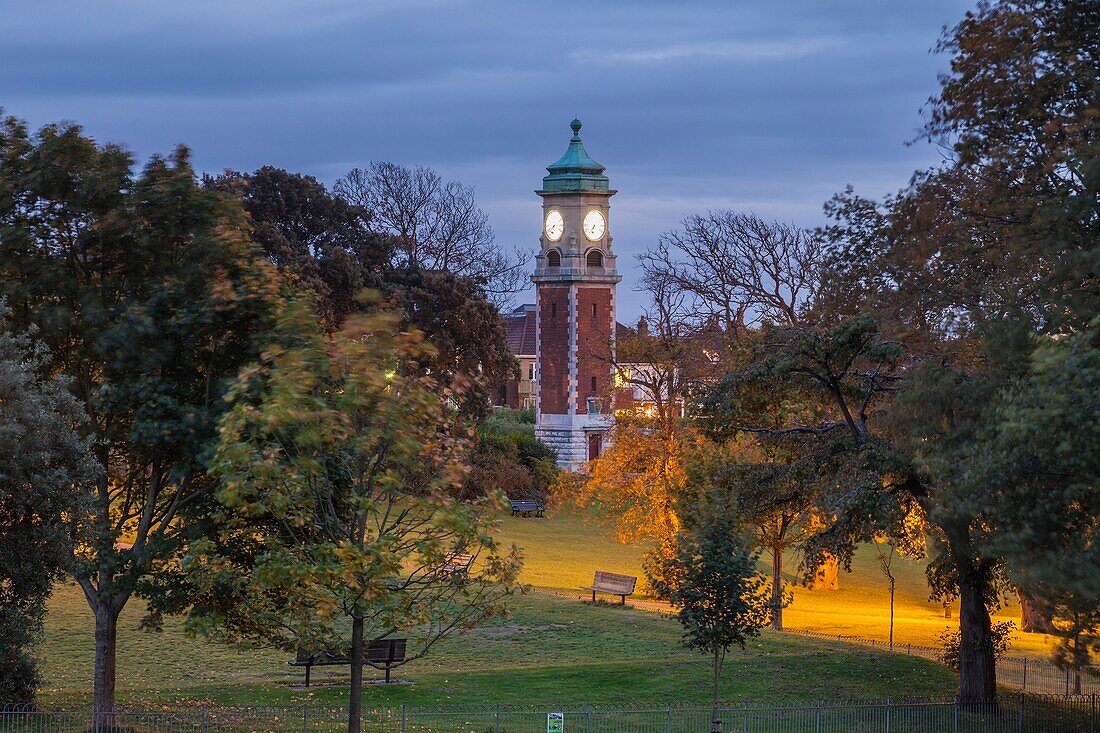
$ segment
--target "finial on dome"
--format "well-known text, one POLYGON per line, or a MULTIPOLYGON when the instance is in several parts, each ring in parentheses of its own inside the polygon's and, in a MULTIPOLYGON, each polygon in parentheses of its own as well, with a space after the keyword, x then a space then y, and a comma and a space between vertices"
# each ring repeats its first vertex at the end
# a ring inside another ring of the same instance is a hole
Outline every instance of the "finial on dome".
POLYGON ((571 121, 570 126, 573 132, 574 136, 579 136, 579 132, 582 126, 582 124, 579 119, 575 118, 571 121))

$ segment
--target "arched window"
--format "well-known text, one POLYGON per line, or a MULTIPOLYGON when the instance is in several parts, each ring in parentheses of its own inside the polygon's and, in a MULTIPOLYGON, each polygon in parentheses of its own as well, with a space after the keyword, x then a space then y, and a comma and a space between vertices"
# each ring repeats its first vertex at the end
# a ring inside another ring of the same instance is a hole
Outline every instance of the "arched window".
POLYGON ((547 266, 555 268, 560 267, 561 263, 561 257, 559 252, 555 250, 550 250, 547 255, 547 266))
POLYGON ((587 266, 591 268, 599 268, 603 267, 603 256, 601 251, 597 249, 592 249, 587 255, 586 262, 587 260, 587 266))

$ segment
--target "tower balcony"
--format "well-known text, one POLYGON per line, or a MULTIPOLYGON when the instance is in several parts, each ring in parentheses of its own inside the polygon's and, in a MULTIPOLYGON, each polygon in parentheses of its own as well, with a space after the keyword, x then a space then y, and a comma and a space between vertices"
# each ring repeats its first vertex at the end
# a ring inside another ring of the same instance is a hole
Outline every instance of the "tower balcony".
POLYGON ((622 278, 615 268, 582 266, 578 267, 568 267, 564 266, 558 267, 538 266, 532 276, 532 282, 593 282, 616 283, 620 282, 622 278))

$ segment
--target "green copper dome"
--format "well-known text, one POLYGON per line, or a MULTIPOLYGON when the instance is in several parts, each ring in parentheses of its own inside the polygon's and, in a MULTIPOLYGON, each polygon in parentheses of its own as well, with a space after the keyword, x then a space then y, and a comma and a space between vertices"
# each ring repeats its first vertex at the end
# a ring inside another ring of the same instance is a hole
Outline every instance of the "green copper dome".
POLYGON ((566 152, 559 160, 547 167, 549 175, 543 178, 543 190, 552 191, 576 191, 595 190, 606 191, 609 187, 609 180, 603 173, 605 168, 587 154, 579 133, 582 125, 578 119, 573 119, 570 125, 573 134, 566 152))

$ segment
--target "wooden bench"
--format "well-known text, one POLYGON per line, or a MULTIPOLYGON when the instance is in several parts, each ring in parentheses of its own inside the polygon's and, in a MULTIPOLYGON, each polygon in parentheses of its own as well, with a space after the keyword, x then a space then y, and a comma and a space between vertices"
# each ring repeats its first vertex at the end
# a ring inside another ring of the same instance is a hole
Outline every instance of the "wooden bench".
POLYGON ((625 606, 625 597, 634 593, 637 577, 602 571, 596 571, 593 582, 590 586, 584 586, 583 589, 592 591, 592 601, 595 602, 597 592, 620 596, 621 600, 620 604, 625 606))
POLYGON ((438 570, 442 576, 467 575, 474 559, 474 555, 461 553, 453 553, 446 558, 438 570))
POLYGON ((525 500, 510 500, 511 510, 513 517, 520 515, 526 517, 534 516, 535 517, 543 517, 545 509, 538 501, 527 499, 525 500))
MULTIPOLYGON (((368 642, 364 651, 363 662, 372 667, 385 670, 385 683, 390 683, 390 674, 392 667, 404 661, 406 655, 407 639, 401 638, 377 639, 368 642)), ((326 651, 311 653, 302 648, 298 648, 296 659, 287 664, 298 667, 305 667, 305 687, 310 685, 312 666, 350 665, 350 649, 342 653, 334 651, 326 651)))

